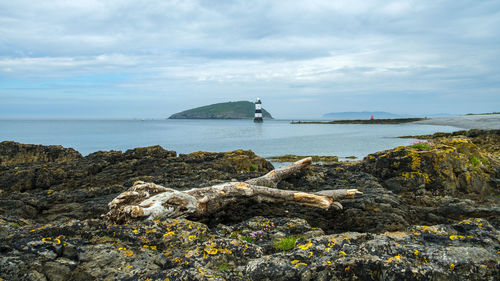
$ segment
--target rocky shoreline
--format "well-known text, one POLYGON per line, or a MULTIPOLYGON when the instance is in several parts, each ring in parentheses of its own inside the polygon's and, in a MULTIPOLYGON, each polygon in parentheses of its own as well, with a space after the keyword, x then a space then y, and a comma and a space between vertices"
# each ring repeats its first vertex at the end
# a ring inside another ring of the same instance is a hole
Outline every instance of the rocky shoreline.
POLYGON ((371 154, 359 161, 315 165, 280 183, 277 188, 312 192, 329 189, 357 188, 364 193, 362 197, 342 200, 343 210, 324 210, 291 205, 284 206, 258 202, 236 204, 202 222, 187 218, 113 225, 100 216, 108 211, 108 202, 139 180, 181 190, 208 186, 229 181, 241 181, 260 176, 273 169, 271 163, 249 151, 240 150, 224 153, 199 152, 178 155, 159 146, 141 148, 125 151, 100 151, 84 157, 71 148, 2 142, 0 148, 0 280, 345 280, 500 280, 500 190, 500 159, 498 155, 500 139, 498 131, 465 131, 460 133, 427 137, 426 145, 405 146, 371 154))

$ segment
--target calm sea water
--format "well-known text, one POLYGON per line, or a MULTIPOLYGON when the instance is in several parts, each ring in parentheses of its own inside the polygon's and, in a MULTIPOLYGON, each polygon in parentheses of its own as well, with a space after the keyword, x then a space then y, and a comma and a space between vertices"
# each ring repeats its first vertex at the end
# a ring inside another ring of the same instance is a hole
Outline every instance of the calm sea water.
POLYGON ((9 140, 24 143, 52 145, 61 145, 74 148, 84 155, 101 150, 123 150, 159 144, 164 148, 182 153, 188 153, 196 151, 206 151, 223 152, 238 149, 251 149, 257 154, 264 157, 287 154, 306 155, 336 155, 340 157, 352 156, 363 157, 370 153, 412 143, 412 139, 401 139, 396 136, 427 134, 438 132, 452 132, 460 129, 447 126, 419 125, 413 124, 385 125, 310 124, 292 125, 289 120, 267 120, 261 124, 256 124, 249 120, 112 120, 87 120, 83 121, 69 120, 48 121, 44 120, 31 121, 21 120, 0 120, 0 141, 9 140))

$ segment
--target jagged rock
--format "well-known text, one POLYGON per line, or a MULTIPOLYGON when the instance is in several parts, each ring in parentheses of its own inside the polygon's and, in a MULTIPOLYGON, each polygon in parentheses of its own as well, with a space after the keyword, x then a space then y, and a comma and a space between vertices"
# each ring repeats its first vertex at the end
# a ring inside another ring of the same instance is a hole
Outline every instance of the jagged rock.
MULTIPOLYGON (((313 166, 280 183, 277 188, 313 192, 332 189, 358 189, 363 192, 363 197, 341 200, 343 211, 317 209, 293 206, 275 206, 265 203, 237 204, 203 221, 184 219, 155 221, 121 225, 109 224, 99 217, 108 210, 107 203, 138 180, 148 181, 181 190, 212 185, 233 180, 242 181, 259 176, 272 169, 272 164, 248 151, 237 151, 229 153, 211 153, 199 152, 179 156, 158 146, 134 149, 124 153, 116 151, 97 152, 84 157, 58 157, 24 163, 0 164, 0 278, 7 280, 107 280, 166 280, 346 280, 498 280, 500 269, 498 260, 500 215, 498 201, 500 168, 494 154, 488 154, 489 146, 498 148, 497 134, 477 132, 468 136, 469 140, 446 137, 432 140, 436 145, 432 149, 422 150, 404 147, 373 154, 362 161, 313 166), (285 239, 293 242, 291 248, 281 248, 276 243, 285 239), (419 172, 429 175, 430 182, 419 176, 419 172), (470 161, 475 156, 482 161, 470 161)), ((17 159, 36 158, 27 154, 17 159)))
POLYGON ((0 143, 0 165, 11 165, 29 163, 58 162, 56 163, 75 160, 82 158, 82 154, 71 148, 64 148, 60 145, 52 146, 22 144, 10 141, 4 141, 0 143))
MULTIPOLYGON (((166 150, 158 146, 138 148, 122 153, 118 151, 102 151, 91 154, 85 157, 63 162, 42 162, 5 166, 0 171, 0 214, 17 216, 44 221, 49 221, 65 217, 78 218, 94 218, 100 216, 107 208, 107 203, 137 180, 143 180, 155 182, 172 188, 183 189, 206 186, 220 182, 229 181, 234 178, 244 180, 251 177, 257 177, 273 169, 272 165, 263 158, 256 156, 253 152, 240 150, 226 153, 209 153, 199 152, 176 157, 176 152, 166 150)), ((17 144, 22 148, 24 145, 17 144)), ((65 151, 64 147, 59 150, 65 151)))
POLYGON ((368 155, 363 162, 365 170, 383 180, 387 188, 397 193, 414 193, 421 189, 435 195, 447 195, 483 198, 494 194, 497 186, 490 179, 495 176, 496 171, 491 162, 495 160, 482 155, 477 146, 467 139, 453 138, 422 150, 410 146, 397 148, 368 155))

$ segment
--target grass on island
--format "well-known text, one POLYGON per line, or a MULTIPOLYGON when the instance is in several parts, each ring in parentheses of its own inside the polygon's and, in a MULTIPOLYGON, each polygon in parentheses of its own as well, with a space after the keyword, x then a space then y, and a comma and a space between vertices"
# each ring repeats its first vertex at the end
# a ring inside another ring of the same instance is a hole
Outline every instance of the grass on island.
MULTIPOLYGON (((236 102, 231 102, 219 103, 200 107, 187 110, 171 115, 168 119, 250 119, 254 118, 255 114, 255 104, 251 102, 247 101, 238 101, 236 102)), ((270 113, 264 109, 262 109, 262 113, 264 118, 268 118, 273 119, 270 113)))

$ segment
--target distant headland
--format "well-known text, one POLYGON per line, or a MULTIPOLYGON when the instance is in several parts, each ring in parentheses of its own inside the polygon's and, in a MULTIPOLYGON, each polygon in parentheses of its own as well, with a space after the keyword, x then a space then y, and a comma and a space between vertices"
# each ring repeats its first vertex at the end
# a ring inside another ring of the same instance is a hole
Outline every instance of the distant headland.
POLYGON ((399 124, 413 122, 418 121, 429 120, 426 118, 396 118, 394 119, 377 119, 355 120, 345 120, 323 121, 293 121, 290 123, 295 124, 399 124))
MULTIPOLYGON (((176 113, 170 116, 169 119, 253 119, 255 114, 255 104, 251 102, 247 101, 238 101, 232 102, 219 103, 200 107, 176 113)), ((273 118, 269 112, 264 109, 262 109, 263 118, 269 119, 273 118)))

